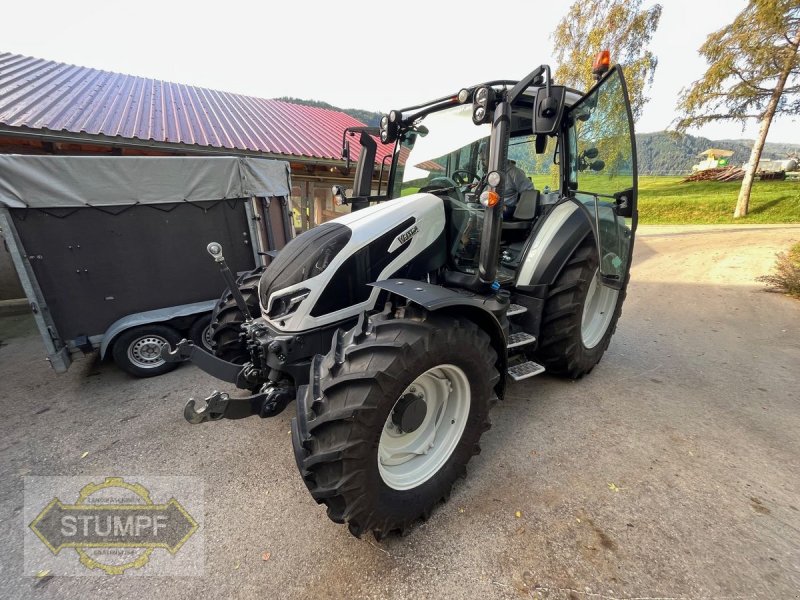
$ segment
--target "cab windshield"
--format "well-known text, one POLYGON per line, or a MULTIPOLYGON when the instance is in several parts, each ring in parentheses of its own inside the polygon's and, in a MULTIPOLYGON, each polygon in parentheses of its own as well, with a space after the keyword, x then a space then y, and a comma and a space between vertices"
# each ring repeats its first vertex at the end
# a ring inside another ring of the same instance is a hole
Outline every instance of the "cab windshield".
POLYGON ((394 197, 416 193, 422 190, 440 188, 457 187, 470 182, 477 176, 476 170, 479 148, 490 137, 491 124, 475 125, 472 121, 472 105, 459 105, 426 116, 414 131, 407 132, 402 139, 396 168, 394 197))
MULTIPOLYGON (((396 157, 396 167, 391 197, 395 198, 421 192, 433 192, 444 199, 448 225, 447 235, 452 268, 472 274, 477 266, 483 228, 484 208, 479 201, 480 181, 486 174, 491 124, 475 125, 472 120, 472 104, 463 104, 429 114, 415 124, 414 128, 404 133, 396 157)), ((530 108, 519 107, 512 115, 512 123, 516 126, 508 145, 508 168, 517 167, 519 176, 528 179, 527 188, 518 182, 522 189, 536 187, 532 176, 537 176, 542 187, 557 183, 557 178, 552 178, 554 137, 548 155, 537 155, 535 151, 535 136, 531 135, 530 108)), ((517 198, 511 198, 510 205, 515 204, 517 198)))

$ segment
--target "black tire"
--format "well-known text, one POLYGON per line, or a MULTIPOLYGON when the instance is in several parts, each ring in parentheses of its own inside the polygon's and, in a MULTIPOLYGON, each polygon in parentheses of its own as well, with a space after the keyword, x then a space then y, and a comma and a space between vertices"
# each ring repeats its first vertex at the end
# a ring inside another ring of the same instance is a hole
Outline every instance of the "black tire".
POLYGON ((500 377, 495 365, 497 358, 487 334, 470 321, 441 316, 429 316, 422 320, 400 319, 373 322, 368 330, 337 349, 336 345, 324 359, 320 355, 312 362, 311 385, 300 388, 297 400, 297 417, 292 420, 292 435, 296 460, 305 483, 315 500, 326 505, 329 518, 337 523, 347 523, 351 533, 357 537, 371 530, 378 540, 392 532, 404 533, 418 518, 426 519, 436 505, 447 498, 456 479, 465 475, 467 461, 480 452, 479 439, 490 428, 489 409, 498 400, 494 389, 500 377), (428 479, 409 489, 399 490, 387 485, 379 471, 378 448, 384 426, 398 399, 416 378, 430 369, 445 364, 456 365, 468 377, 471 400, 463 431, 449 457, 428 479))
POLYGON ((142 378, 157 376, 172 371, 177 367, 178 363, 165 361, 156 355, 164 341, 174 348, 182 338, 178 331, 168 325, 160 324, 151 324, 125 330, 114 340, 112 348, 112 356, 116 364, 122 369, 132 375, 142 378))
POLYGON ((196 319, 190 328, 188 332, 189 339, 197 346, 198 346, 209 352, 213 352, 213 347, 210 338, 210 325, 212 321, 211 314, 204 314, 196 319))
POLYGON ((589 373, 601 359, 615 331, 627 290, 627 274, 625 286, 619 291, 611 318, 600 341, 589 349, 584 343, 581 328, 584 308, 591 282, 598 268, 598 261, 596 244, 593 236, 589 235, 574 252, 550 289, 543 310, 539 345, 535 353, 536 360, 546 367, 548 373, 572 379, 578 379, 589 373))
MULTIPOLYGON (((229 362, 243 364, 251 359, 241 335, 241 325, 246 321, 230 291, 227 287, 212 313, 211 334, 212 349, 215 356, 229 362)), ((265 268, 260 268, 244 274, 237 279, 238 287, 244 298, 251 316, 256 317, 260 316, 260 311, 258 293, 258 284, 265 268)))

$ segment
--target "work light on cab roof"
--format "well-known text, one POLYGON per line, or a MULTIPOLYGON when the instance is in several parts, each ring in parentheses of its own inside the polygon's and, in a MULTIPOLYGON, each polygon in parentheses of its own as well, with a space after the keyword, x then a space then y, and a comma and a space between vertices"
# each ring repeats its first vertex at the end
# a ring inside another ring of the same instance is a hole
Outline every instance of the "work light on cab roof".
POLYGON ((599 80, 610 68, 610 51, 606 49, 597 53, 593 62, 592 68, 592 72, 596 80, 599 80))

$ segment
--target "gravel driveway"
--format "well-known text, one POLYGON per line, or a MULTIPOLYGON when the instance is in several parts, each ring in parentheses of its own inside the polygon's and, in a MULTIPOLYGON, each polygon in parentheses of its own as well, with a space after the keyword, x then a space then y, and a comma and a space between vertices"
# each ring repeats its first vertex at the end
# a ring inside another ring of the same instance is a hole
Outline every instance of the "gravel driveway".
POLYGON ((216 386, 212 379, 190 365, 157 379, 135 380, 111 366, 85 358, 57 377, 42 359, 43 349, 28 316, 0 319, 0 452, 0 539, 6 555, 0 565, 0 595, 6 598, 397 598, 797 598, 800 590, 800 302, 765 292, 752 279, 770 270, 775 252, 800 239, 800 226, 698 227, 641 227, 629 295, 616 336, 601 364, 584 381, 570 382, 542 376, 509 387, 507 397, 493 412, 494 428, 484 436, 483 450, 449 500, 407 536, 376 544, 371 537, 358 540, 327 519, 323 509, 314 503, 297 474, 288 433, 293 407, 271 420, 250 419, 190 427, 181 416, 188 395, 202 395, 216 386), (193 475, 204 479, 206 576, 177 578, 23 577, 23 475, 112 475, 116 474, 193 475))

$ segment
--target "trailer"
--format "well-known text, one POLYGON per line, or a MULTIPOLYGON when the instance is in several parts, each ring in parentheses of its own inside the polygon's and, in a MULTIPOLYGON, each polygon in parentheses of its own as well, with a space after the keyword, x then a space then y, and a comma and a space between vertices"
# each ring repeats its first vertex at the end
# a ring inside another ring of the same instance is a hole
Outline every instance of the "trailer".
POLYGON ((128 157, 0 155, 0 227, 46 349, 47 359, 58 374, 67 370, 75 353, 99 350, 102 360, 110 356, 127 372, 142 377, 162 374, 176 366, 161 359, 161 348, 187 338, 209 348, 211 316, 223 288, 203 250, 211 241, 224 244, 230 269, 241 274, 264 268, 294 234, 291 218, 289 166, 287 162, 247 157, 128 157))

